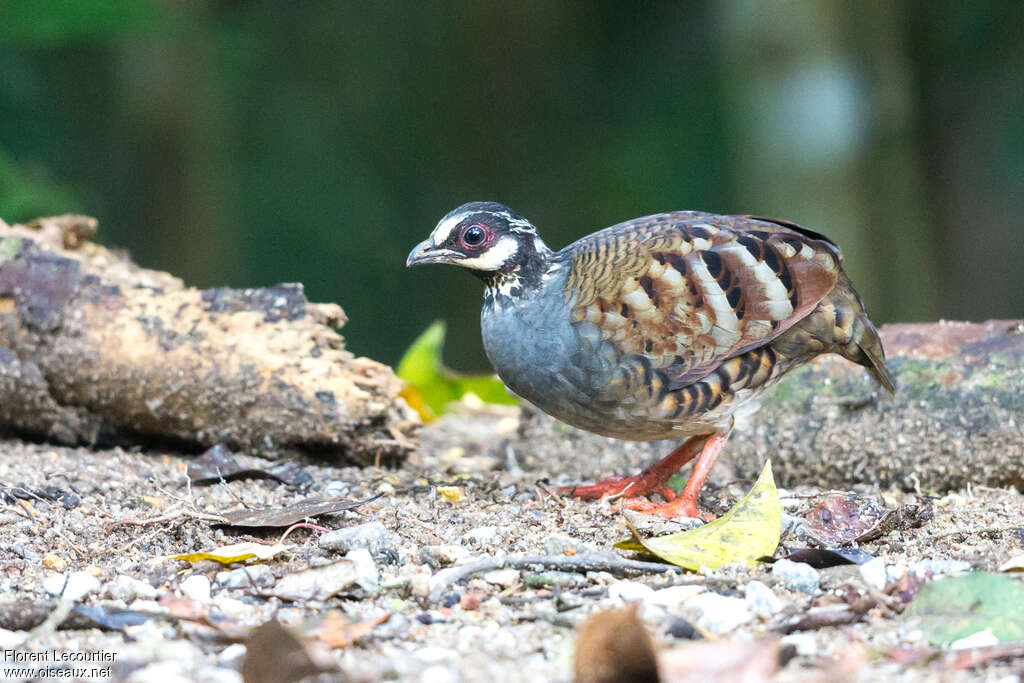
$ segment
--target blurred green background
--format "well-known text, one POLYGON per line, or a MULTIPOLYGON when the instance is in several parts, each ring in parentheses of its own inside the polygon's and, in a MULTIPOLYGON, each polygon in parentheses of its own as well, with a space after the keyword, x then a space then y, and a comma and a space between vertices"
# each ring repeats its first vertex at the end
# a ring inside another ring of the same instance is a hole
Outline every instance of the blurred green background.
POLYGON ((344 331, 352 350, 392 363, 432 319, 449 321, 448 364, 465 370, 485 368, 478 332, 480 283, 453 268, 404 269, 405 255, 448 210, 466 201, 492 198, 532 218, 549 244, 556 248, 598 228, 640 215, 683 208, 784 217, 826 234, 843 246, 849 270, 876 321, 1023 316, 1024 304, 1024 3, 962 0, 761 2, 730 0, 648 3, 602 2, 375 2, 183 0, 0 0, 0 216, 9 222, 73 210, 100 218, 102 243, 126 247, 141 265, 171 271, 197 286, 250 286, 301 280, 311 300, 340 302, 351 319, 344 331))

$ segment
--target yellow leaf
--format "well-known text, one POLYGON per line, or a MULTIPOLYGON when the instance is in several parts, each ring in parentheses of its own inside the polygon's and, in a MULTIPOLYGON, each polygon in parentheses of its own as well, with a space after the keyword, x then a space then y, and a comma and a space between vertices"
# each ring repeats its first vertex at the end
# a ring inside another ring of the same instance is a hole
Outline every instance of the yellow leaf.
POLYGON ((166 503, 161 499, 153 496, 143 495, 141 498, 148 506, 155 509, 159 509, 165 507, 166 503))
POLYGON ((291 545, 281 544, 265 545, 252 542, 245 542, 220 547, 212 550, 176 555, 171 558, 191 562, 196 562, 204 560, 211 560, 227 565, 255 558, 263 561, 291 548, 291 545))
MULTIPOLYGON (((642 549, 676 565, 695 571, 702 567, 714 569, 733 562, 753 563, 756 558, 773 554, 780 540, 781 522, 781 507, 769 460, 751 490, 728 512, 719 519, 693 530, 646 539, 638 540, 642 549)), ((640 550, 636 541, 629 539, 616 544, 618 548, 640 550)))
POLYGON ((438 492, 445 501, 451 503, 461 503, 465 499, 461 487, 453 486, 444 486, 442 487, 438 487, 438 492))

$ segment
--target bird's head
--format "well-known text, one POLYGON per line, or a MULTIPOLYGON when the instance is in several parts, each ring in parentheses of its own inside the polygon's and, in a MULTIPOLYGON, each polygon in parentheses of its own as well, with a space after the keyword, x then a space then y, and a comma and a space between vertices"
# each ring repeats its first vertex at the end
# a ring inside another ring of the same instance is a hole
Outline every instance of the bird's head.
POLYGON ((505 206, 494 202, 471 202, 458 207, 442 218, 429 237, 414 248, 407 258, 406 266, 437 263, 451 264, 467 269, 487 281, 501 280, 510 277, 524 277, 543 266, 551 252, 539 237, 534 226, 526 219, 505 206))

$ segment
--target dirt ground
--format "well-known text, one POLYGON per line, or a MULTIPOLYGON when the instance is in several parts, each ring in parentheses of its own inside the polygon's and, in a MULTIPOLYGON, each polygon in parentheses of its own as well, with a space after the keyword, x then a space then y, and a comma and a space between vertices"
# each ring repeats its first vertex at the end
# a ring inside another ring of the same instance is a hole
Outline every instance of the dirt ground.
MULTIPOLYGON (((625 444, 570 430, 546 418, 509 409, 469 407, 425 428, 412 463, 400 470, 337 468, 304 458, 293 463, 288 484, 271 479, 245 479, 190 486, 187 468, 196 457, 168 452, 75 449, 0 440, 0 643, 7 680, 28 679, 11 665, 59 668, 59 652, 94 657, 99 675, 85 680, 168 681, 241 681, 243 662, 271 677, 260 657, 284 658, 243 646, 249 629, 274 618, 302 637, 321 680, 500 681, 572 681, 577 628, 591 613, 634 601, 662 656, 686 660, 711 640, 734 648, 771 646, 772 657, 754 680, 805 681, 833 678, 871 680, 1016 680, 1023 670, 1021 658, 997 660, 965 670, 925 645, 921 631, 901 614, 900 592, 911 575, 927 578, 970 570, 993 571, 1024 548, 1024 496, 1012 489, 978 488, 944 493, 856 490, 890 508, 912 505, 929 513, 861 545, 887 568, 876 588, 854 564, 812 571, 819 586, 799 587, 771 565, 731 566, 700 574, 625 570, 614 561, 632 556, 611 546, 628 535, 623 517, 608 505, 564 500, 548 493, 552 486, 634 469, 667 452, 670 444, 625 444), (306 497, 360 499, 382 495, 357 509, 317 518, 316 524, 331 529, 362 528, 341 542, 316 529, 299 528, 286 539, 292 548, 265 561, 223 566, 211 560, 188 562, 168 557, 248 540, 275 541, 284 530, 217 526, 208 513, 291 504, 306 497), (577 566, 499 568, 445 584, 466 563, 521 554, 580 562, 577 566), (326 566, 348 556, 356 576, 326 589, 301 570, 326 566), (837 625, 799 620, 825 605, 851 602, 850 595, 861 601, 855 616, 837 625), (390 613, 388 621, 343 635, 331 649, 316 637, 331 625, 358 624, 390 613), (32 651, 50 657, 42 664, 23 661, 32 651)), ((755 474, 725 460, 717 465, 701 502, 704 508, 721 514, 748 490, 755 474)), ((788 525, 813 506, 820 491, 807 481, 780 492, 788 525)), ((743 662, 726 663, 719 680, 736 680, 743 662)), ((786 548, 804 546, 791 525, 786 548)))

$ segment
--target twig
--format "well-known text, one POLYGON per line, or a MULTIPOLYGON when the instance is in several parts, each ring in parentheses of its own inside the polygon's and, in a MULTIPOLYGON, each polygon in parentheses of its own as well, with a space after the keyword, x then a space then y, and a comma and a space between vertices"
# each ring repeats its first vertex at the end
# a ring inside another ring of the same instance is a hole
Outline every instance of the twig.
POLYGON ((445 592, 452 584, 480 573, 503 568, 527 568, 533 566, 542 566, 548 569, 567 571, 605 571, 619 574, 653 572, 682 572, 681 568, 668 564, 631 560, 603 554, 589 553, 575 556, 553 555, 513 555, 497 558, 488 558, 446 570, 447 574, 437 585, 432 588, 428 596, 429 602, 439 602, 443 597, 445 592))
POLYGON ((557 495, 548 488, 545 484, 540 481, 536 481, 535 486, 549 497, 559 504, 563 509, 567 508, 567 504, 562 497, 557 495))
POLYGON ((106 526, 105 530, 108 534, 113 530, 121 526, 145 526, 167 522, 175 521, 181 518, 189 518, 204 521, 209 521, 222 524, 227 522, 226 518, 220 515, 199 512, 191 510, 175 510, 159 516, 146 519, 129 519, 119 520, 111 523, 106 526))

